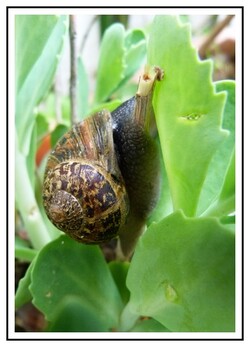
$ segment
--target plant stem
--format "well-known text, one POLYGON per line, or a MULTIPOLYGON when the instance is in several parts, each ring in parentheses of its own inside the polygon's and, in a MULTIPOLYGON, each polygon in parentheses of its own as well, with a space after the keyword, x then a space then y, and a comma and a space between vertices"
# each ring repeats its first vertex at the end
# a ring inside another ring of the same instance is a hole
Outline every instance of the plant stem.
POLYGON ((80 53, 82 54, 83 51, 86 43, 87 39, 92 27, 96 21, 99 17, 99 15, 94 15, 88 26, 82 39, 82 41, 80 47, 80 53))
POLYGON ((15 247, 15 258, 19 258, 18 259, 26 262, 30 262, 34 259, 37 254, 37 251, 33 249, 29 248, 21 248, 15 247))
POLYGON ((206 56, 208 49, 211 45, 216 37, 231 21, 234 17, 234 15, 229 15, 225 17, 225 19, 218 23, 214 28, 210 34, 199 48, 199 55, 201 59, 204 59, 206 56))
POLYGON ((124 332, 128 331, 133 327, 140 316, 137 314, 132 312, 130 305, 130 302, 128 302, 128 303, 123 310, 121 315, 120 318, 120 322, 119 331, 124 332))
POLYGON ((77 111, 77 57, 76 36, 76 19, 74 15, 70 15, 69 18, 69 22, 70 44, 70 67, 71 65, 70 72, 70 94, 71 114, 71 125, 75 124, 78 120, 77 111))
POLYGON ((27 231, 30 240, 32 244, 35 249, 40 249, 52 240, 46 227, 45 226, 37 204, 32 186, 29 177, 26 164, 26 157, 19 152, 18 148, 16 148, 16 161, 15 165, 16 169, 15 179, 16 195, 16 202, 27 231))

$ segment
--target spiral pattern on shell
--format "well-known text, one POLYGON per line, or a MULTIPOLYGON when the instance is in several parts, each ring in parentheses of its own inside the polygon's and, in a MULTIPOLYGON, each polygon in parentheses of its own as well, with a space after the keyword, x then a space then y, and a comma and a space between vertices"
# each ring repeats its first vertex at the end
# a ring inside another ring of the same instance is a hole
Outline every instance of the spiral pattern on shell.
POLYGON ((128 211, 128 199, 123 180, 117 162, 114 148, 111 118, 109 112, 100 112, 76 125, 66 134, 61 138, 49 157, 46 169, 43 190, 43 202, 46 213, 51 222, 59 229, 63 231, 76 240, 85 243, 100 243, 111 239, 117 235, 120 228, 124 225, 128 211))

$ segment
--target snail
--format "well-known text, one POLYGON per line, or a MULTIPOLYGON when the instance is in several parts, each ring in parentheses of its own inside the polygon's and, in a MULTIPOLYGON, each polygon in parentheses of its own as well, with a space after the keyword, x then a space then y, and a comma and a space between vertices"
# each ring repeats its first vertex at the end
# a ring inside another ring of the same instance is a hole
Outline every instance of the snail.
POLYGON ((71 237, 80 242, 90 243, 101 242, 113 238, 124 223, 128 212, 128 199, 124 183, 118 165, 115 153, 113 137, 111 116, 109 112, 102 111, 77 124, 59 140, 49 157, 45 171, 45 178, 43 188, 43 201, 46 213, 51 222, 59 229, 65 232, 71 237))
MULTIPOLYGON (((139 87, 136 95, 124 103, 111 113, 104 110, 97 113, 74 125, 58 142, 48 158, 43 187, 43 202, 46 213, 51 222, 59 229, 77 241, 90 244, 105 242, 119 235, 121 239, 137 239, 136 234, 140 234, 147 218, 157 203, 159 192, 159 151, 153 135, 151 122, 153 117, 152 98, 155 81, 162 79, 162 70, 154 68, 152 75, 145 73, 139 83, 139 87)), ((124 248, 126 254, 126 244, 124 248)))

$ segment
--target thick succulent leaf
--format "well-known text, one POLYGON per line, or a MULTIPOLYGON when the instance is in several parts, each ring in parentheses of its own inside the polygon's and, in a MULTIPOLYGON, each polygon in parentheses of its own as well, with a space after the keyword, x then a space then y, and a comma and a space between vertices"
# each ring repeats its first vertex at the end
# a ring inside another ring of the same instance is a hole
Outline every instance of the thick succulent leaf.
POLYGON ((38 249, 42 248, 45 244, 51 240, 50 236, 47 229, 44 224, 37 202, 35 198, 34 189, 31 184, 28 172, 26 157, 19 150, 17 146, 18 145, 17 136, 16 137, 15 146, 16 144, 15 153, 15 201, 18 212, 19 211, 26 230, 28 234, 29 240, 34 248, 38 249))
POLYGON ((188 218, 178 211, 156 224, 152 224, 145 234, 141 237, 132 260, 127 279, 127 285, 131 293, 130 306, 137 314, 152 317, 171 331, 180 332, 188 331, 205 332, 234 331, 235 287, 234 271, 235 267, 234 252, 234 234, 215 218, 188 218))
POLYGON ((140 67, 141 63, 145 57, 146 55, 146 50, 145 37, 144 32, 138 29, 135 29, 130 31, 125 35, 124 41, 125 49, 126 49, 125 54, 126 67, 125 71, 125 75, 127 79, 133 75, 136 70, 140 67))
MULTIPOLYGON (((219 196, 217 200, 206 210, 205 215, 223 217, 233 217, 228 215, 233 213, 235 210, 235 150, 233 153, 225 176, 223 185, 219 196)), ((224 223, 227 221, 232 223, 232 218, 227 219, 221 218, 224 223)))
POLYGON ((35 259, 34 259, 28 268, 23 278, 19 281, 15 296, 15 305, 16 309, 17 309, 26 303, 31 301, 32 300, 32 296, 29 290, 29 288, 31 281, 31 272, 33 268, 35 261, 35 259))
POLYGON ((219 195, 223 184, 228 167, 230 161, 234 151, 235 143, 235 81, 221 81, 216 83, 216 91, 225 91, 227 95, 226 103, 223 115, 223 128, 228 130, 230 132, 229 135, 217 150, 210 163, 205 181, 202 190, 199 202, 198 210, 197 214, 199 215, 205 211, 211 204, 215 202, 219 195))
POLYGON ((63 124, 58 124, 54 130, 52 131, 51 136, 51 147, 54 148, 59 139, 69 130, 69 128, 63 124))
POLYGON ((113 277, 117 287, 119 289, 120 295, 125 305, 128 302, 130 294, 126 286, 126 279, 129 267, 129 262, 113 261, 111 261, 108 265, 113 277))
POLYGON ((87 115, 88 111, 88 94, 89 90, 88 85, 88 78, 83 62, 81 58, 78 58, 77 77, 77 87, 78 85, 77 92, 77 105, 79 120, 80 120, 84 119, 87 115))
POLYGON ((130 331, 133 332, 170 332, 169 330, 157 321, 151 318, 149 319, 146 317, 145 319, 139 320, 136 324, 130 331))
POLYGON ((188 25, 181 24, 175 16, 156 16, 151 28, 148 47, 148 61, 150 65, 160 66, 165 72, 164 80, 156 85, 153 102, 166 170, 168 175, 170 189, 175 209, 182 209, 187 216, 195 216, 198 202, 203 183, 206 176, 209 164, 216 150, 227 134, 221 129, 222 115, 226 93, 216 93, 215 88, 211 81, 212 64, 208 61, 200 61, 190 41, 190 30, 188 25))
POLYGON ((230 162, 224 182, 219 199, 219 201, 224 201, 229 199, 233 196, 234 198, 235 192, 235 151, 234 151, 232 156, 230 162))
POLYGON ((27 261, 29 262, 33 260, 37 253, 37 252, 35 249, 31 248, 30 247, 28 243, 18 237, 15 237, 15 258, 25 261, 27 261))
POLYGON ((125 32, 124 27, 120 24, 115 24, 106 30, 102 40, 100 51, 100 56, 99 60, 97 78, 96 93, 95 97, 97 103, 101 102, 106 101, 108 97, 116 88, 120 82, 124 77, 125 61, 125 57, 124 36, 125 32))
MULTIPOLYGON (((29 64, 29 70, 25 69, 25 79, 22 83, 22 86, 19 90, 16 97, 16 125, 18 136, 18 144, 20 149, 23 154, 27 155, 30 145, 31 134, 35 120, 34 113, 34 108, 45 95, 51 84, 59 59, 59 55, 62 49, 67 27, 67 16, 56 16, 56 22, 50 36, 49 36, 43 49, 37 57, 36 61, 33 65, 29 64)), ((36 44, 35 36, 31 36, 30 41, 25 44, 29 46, 29 50, 32 51, 36 44)), ((36 30, 42 33, 44 29, 41 22, 40 21, 36 24, 40 26, 36 30)), ((49 16, 53 22, 54 24, 54 16, 49 16)), ((27 21, 29 22, 29 16, 25 16, 27 21)), ((18 67, 22 70, 23 66, 18 67)), ((19 70, 17 70, 17 74, 19 74, 19 70)))
POLYGON ((120 106, 122 102, 118 99, 117 99, 104 103, 102 103, 97 105, 92 108, 91 109, 89 113, 91 115, 96 113, 104 109, 109 111, 110 112, 114 111, 114 110, 120 106))
POLYGON ((16 89, 19 90, 27 77, 33 66, 38 59, 46 45, 47 41, 50 36, 56 25, 58 20, 57 16, 49 15, 51 16, 25 15, 17 15, 15 18, 16 51, 16 89), (31 43, 36 43, 32 46, 31 43))
POLYGON ((116 89, 126 82, 137 70, 145 57, 146 51, 146 45, 144 33, 139 29, 132 30, 126 33, 123 25, 116 23, 111 26, 106 30, 101 43, 99 63, 98 66, 97 81, 95 98, 96 104, 106 101, 116 89))
POLYGON ((35 160, 36 154, 37 136, 37 129, 36 122, 34 122, 32 132, 31 131, 30 146, 29 151, 27 155, 26 160, 27 168, 31 184, 34 190, 35 184, 35 167, 36 163, 35 160))
POLYGON ((39 141, 44 138, 44 136, 48 133, 49 129, 49 123, 47 117, 47 115, 42 113, 38 113, 36 117, 36 122, 37 134, 37 138, 39 141))
POLYGON ((169 186, 168 179, 165 168, 162 156, 160 157, 161 173, 161 178, 160 193, 158 201, 156 206, 152 213, 147 221, 147 225, 149 225, 153 222, 158 222, 168 215, 173 212, 173 207, 169 186))
POLYGON ((88 312, 92 312, 93 316, 99 316, 99 320, 105 324, 105 329, 108 331, 117 326, 122 308, 122 301, 118 290, 107 265, 101 253, 99 247, 86 245, 78 243, 65 236, 61 237, 47 245, 43 249, 39 254, 31 276, 32 282, 30 288, 33 298, 33 304, 44 313, 48 321, 54 321, 55 317, 55 313, 59 304, 68 296, 76 297, 82 304, 88 312))
POLYGON ((84 301, 77 297, 66 296, 59 304, 55 312, 55 315, 53 321, 49 326, 48 331, 53 332, 107 332, 109 331, 106 323, 99 314, 98 311, 89 305, 86 305, 86 301, 84 301))

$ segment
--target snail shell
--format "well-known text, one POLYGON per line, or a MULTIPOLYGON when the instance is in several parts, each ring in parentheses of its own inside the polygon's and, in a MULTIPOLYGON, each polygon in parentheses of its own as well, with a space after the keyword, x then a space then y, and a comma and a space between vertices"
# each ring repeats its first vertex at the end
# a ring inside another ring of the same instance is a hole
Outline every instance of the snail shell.
POLYGON ((61 138, 49 157, 46 168, 43 189, 43 202, 46 213, 51 222, 58 228, 77 241, 85 243, 100 243, 111 239, 117 235, 120 229, 125 223, 129 208, 127 195, 124 182, 118 165, 114 146, 111 114, 107 111, 102 111, 77 124, 61 138))

